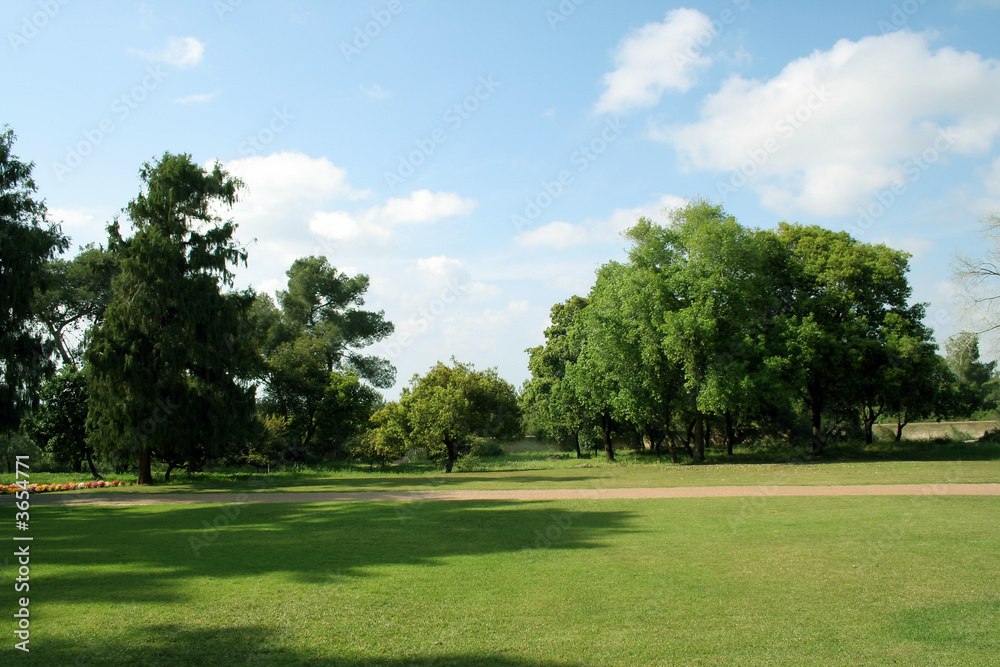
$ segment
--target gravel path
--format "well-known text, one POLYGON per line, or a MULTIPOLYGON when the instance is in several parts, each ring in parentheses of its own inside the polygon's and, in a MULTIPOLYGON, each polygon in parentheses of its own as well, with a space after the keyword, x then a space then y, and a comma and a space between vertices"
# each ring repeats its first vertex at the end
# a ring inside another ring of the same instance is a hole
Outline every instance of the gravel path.
POLYGON ((171 494, 137 493, 58 493, 32 495, 31 505, 92 505, 115 506, 177 504, 307 503, 332 502, 413 501, 436 500, 469 501, 481 500, 522 501, 580 499, 625 499, 727 497, 836 496, 1000 496, 1000 484, 903 484, 881 485, 793 486, 731 486, 599 489, 436 490, 420 491, 314 492, 193 493, 171 494))

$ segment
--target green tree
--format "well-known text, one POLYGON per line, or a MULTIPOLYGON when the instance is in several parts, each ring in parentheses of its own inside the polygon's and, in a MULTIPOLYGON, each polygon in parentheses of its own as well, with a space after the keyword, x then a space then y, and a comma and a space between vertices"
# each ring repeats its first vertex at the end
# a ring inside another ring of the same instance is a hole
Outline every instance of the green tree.
POLYGON ((82 248, 79 254, 70 260, 56 259, 46 264, 46 287, 37 291, 36 298, 37 318, 44 327, 63 364, 81 367, 88 333, 91 327, 101 324, 105 310, 111 298, 111 284, 118 267, 114 256, 103 248, 92 244, 82 248))
POLYGON ((952 416, 962 419, 975 419, 980 411, 997 410, 997 404, 987 405, 987 399, 997 384, 996 373, 996 362, 985 362, 981 360, 978 334, 970 332, 961 332, 949 338, 945 343, 946 361, 954 377, 951 401, 952 416))
POLYGON ((450 473, 459 457, 468 452, 473 436, 501 441, 515 439, 522 435, 521 416, 516 392, 510 384, 498 376, 495 369, 478 371, 470 364, 463 364, 452 359, 452 367, 439 362, 424 376, 414 375, 409 388, 405 388, 400 401, 407 418, 409 445, 415 447, 426 447, 429 457, 444 464, 446 472, 450 473))
POLYGON ((234 239, 236 224, 215 215, 216 206, 233 206, 242 183, 228 175, 218 164, 209 172, 192 162, 190 155, 165 154, 156 165, 147 162, 139 172, 144 188, 125 210, 135 232, 129 239, 122 238, 117 219, 109 227, 109 251, 115 255, 121 269, 112 282, 112 296, 86 355, 90 400, 87 424, 97 450, 138 456, 138 483, 152 484, 151 461, 154 456, 173 466, 185 461, 197 467, 208 457, 220 456, 243 441, 253 416, 255 388, 250 379, 254 372, 256 352, 244 325, 255 297, 252 292, 221 291, 234 285, 231 267, 246 262, 247 253, 234 239))
POLYGON ((406 413, 402 405, 396 401, 385 405, 371 415, 369 423, 370 428, 363 433, 361 437, 355 440, 350 447, 351 455, 356 458, 368 461, 371 469, 377 461, 383 465, 389 461, 401 458, 408 449, 408 426, 406 413))
POLYGON ((87 463, 92 476, 96 479, 102 479, 93 462, 93 448, 88 444, 85 426, 87 415, 87 385, 85 372, 67 364, 53 377, 46 380, 40 389, 40 404, 24 421, 25 432, 43 450, 50 452, 56 461, 70 464, 75 472, 81 472, 83 461, 87 463))
POLYGON ((720 206, 697 200, 685 207, 673 210, 669 229, 652 229, 647 222, 630 232, 640 244, 651 242, 669 251, 671 262, 662 264, 659 279, 665 282, 661 292, 671 300, 660 327, 666 356, 680 368, 690 407, 694 414, 694 456, 697 461, 704 461, 706 419, 711 416, 727 418, 730 425, 733 413, 763 390, 756 384, 760 377, 750 372, 748 351, 758 347, 758 341, 771 328, 769 316, 777 306, 774 280, 774 251, 768 234, 744 228, 720 206))
POLYGON ((47 223, 45 203, 35 197, 37 189, 31 175, 34 164, 20 161, 11 151, 16 135, 5 125, 0 134, 0 436, 15 429, 28 409, 36 403, 38 387, 53 368, 50 358, 51 350, 36 327, 35 292, 45 288, 45 264, 69 246, 57 225, 47 223))
POLYGON ((879 352, 876 341, 889 313, 896 313, 908 319, 914 316, 907 303, 911 290, 906 277, 909 255, 880 244, 868 244, 857 241, 844 232, 835 232, 816 226, 804 226, 781 223, 776 233, 788 253, 787 281, 783 287, 785 306, 782 316, 790 364, 789 369, 810 417, 813 454, 821 453, 828 437, 837 426, 857 413, 863 399, 861 377, 876 378, 883 365, 871 351, 879 352), (824 416, 832 416, 832 425, 823 429, 824 416))
MULTIPOLYGON (((340 409, 326 403, 338 397, 337 382, 347 374, 376 387, 387 388, 395 382, 395 369, 387 360, 363 354, 361 349, 389 336, 394 330, 393 324, 385 320, 383 311, 374 312, 361 309, 370 280, 364 274, 350 277, 331 267, 325 257, 310 257, 296 260, 288 271, 288 289, 278 293, 279 309, 268 298, 258 304, 260 319, 269 329, 262 346, 266 360, 265 411, 286 417, 302 452, 293 453, 293 459, 308 452, 336 453, 345 441, 331 429, 319 429, 325 411, 340 409)), ((367 389, 357 397, 371 408, 372 392, 367 389)))
POLYGON ((589 414, 571 385, 566 379, 567 366, 577 361, 580 351, 580 335, 576 322, 589 301, 578 296, 572 296, 564 302, 553 306, 551 310, 551 324, 545 331, 545 344, 526 350, 529 356, 528 364, 532 377, 527 381, 519 398, 522 410, 531 425, 544 437, 573 442, 577 458, 581 458, 580 433, 589 421, 589 414))

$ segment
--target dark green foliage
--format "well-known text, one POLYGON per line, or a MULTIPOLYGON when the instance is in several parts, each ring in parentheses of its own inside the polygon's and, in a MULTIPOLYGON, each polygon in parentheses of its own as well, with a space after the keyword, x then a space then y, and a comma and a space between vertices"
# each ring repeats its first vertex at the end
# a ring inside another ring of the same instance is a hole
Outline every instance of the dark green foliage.
POLYGON ((394 384, 395 370, 387 360, 362 354, 361 349, 390 335, 394 326, 385 320, 384 313, 362 310, 369 277, 362 275, 349 277, 333 268, 324 257, 308 257, 296 261, 288 272, 288 289, 278 293, 279 310, 268 297, 260 297, 254 311, 261 330, 266 332, 262 345, 266 361, 266 388, 263 409, 267 414, 279 415, 287 419, 293 442, 286 454, 291 460, 341 454, 348 439, 355 436, 382 399, 369 385, 385 388, 394 384))
POLYGON ((11 152, 16 135, 5 125, 0 134, 0 435, 16 428, 22 417, 37 400, 36 393, 44 377, 52 371, 51 344, 46 344, 34 325, 36 312, 34 300, 37 291, 46 288, 45 264, 69 245, 58 227, 47 222, 45 203, 36 199, 36 186, 31 176, 34 164, 22 162, 11 152))
POLYGON ((88 445, 85 425, 87 414, 87 384, 85 372, 70 366, 64 366, 59 373, 45 382, 40 390, 40 405, 25 420, 24 427, 26 432, 40 448, 50 453, 56 462, 70 465, 74 471, 81 472, 84 460, 88 463, 91 474, 96 478, 100 478, 93 463, 93 449, 88 445))
POLYGON ((112 295, 87 354, 90 397, 88 424, 94 444, 98 451, 139 458, 139 484, 152 483, 150 460, 155 456, 171 467, 184 464, 196 469, 207 459, 221 456, 245 441, 255 406, 255 388, 249 380, 258 366, 252 338, 246 334, 245 324, 255 297, 252 292, 221 291, 234 283, 230 267, 247 261, 247 253, 233 238, 237 226, 214 215, 215 206, 233 206, 241 184, 216 165, 211 172, 203 170, 187 156, 166 153, 156 165, 147 163, 140 172, 144 191, 125 208, 135 233, 129 238, 122 238, 117 220, 109 228, 109 249, 121 268, 112 281, 112 295))

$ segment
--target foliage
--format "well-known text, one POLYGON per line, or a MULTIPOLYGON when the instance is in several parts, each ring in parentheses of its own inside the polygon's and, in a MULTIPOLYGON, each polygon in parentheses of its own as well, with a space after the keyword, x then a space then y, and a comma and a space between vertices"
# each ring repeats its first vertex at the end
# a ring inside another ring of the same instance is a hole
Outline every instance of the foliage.
POLYGON ((234 205, 242 182, 229 176, 217 163, 210 172, 193 163, 189 155, 166 154, 155 165, 148 163, 139 171, 144 190, 125 208, 135 233, 129 239, 122 238, 117 220, 109 226, 109 247, 121 269, 112 281, 112 295, 87 354, 90 397, 88 424, 94 444, 100 452, 138 455, 140 485, 152 483, 151 459, 155 456, 171 466, 186 464, 197 469, 207 458, 221 456, 245 440, 253 416, 255 387, 249 382, 256 367, 251 337, 240 334, 254 299, 253 292, 221 291, 234 283, 230 266, 246 262, 247 253, 233 238, 237 225, 214 214, 216 207, 234 205))
POLYGON ((447 473, 451 471, 459 457, 469 453, 473 436, 502 440, 515 439, 523 435, 520 408, 515 390, 510 384, 498 376, 495 369, 478 371, 470 364, 464 364, 452 359, 451 367, 439 362, 423 377, 415 375, 409 388, 405 388, 400 403, 407 420, 407 443, 414 448, 425 447, 430 458, 443 464, 447 473))
POLYGON ((57 462, 70 464, 75 472, 80 472, 84 461, 88 462, 90 471, 95 478, 100 478, 93 462, 93 448, 88 444, 85 426, 88 411, 87 402, 87 382, 85 372, 65 365, 56 376, 47 380, 42 386, 40 393, 41 404, 25 419, 24 426, 26 433, 44 450, 49 451, 57 462))
POLYGON ((38 320, 45 329, 60 358, 62 364, 81 367, 89 330, 100 324, 111 297, 112 278, 119 271, 116 257, 102 247, 96 247, 92 244, 83 248, 76 256, 69 260, 55 259, 46 264, 46 287, 36 292, 36 308, 38 320))
POLYGON ((401 458, 408 449, 407 420, 403 407, 396 401, 383 406, 370 416, 370 428, 354 441, 349 452, 354 457, 368 462, 371 468, 377 462, 383 465, 392 460, 401 458))
POLYGON ((309 452, 318 455, 341 453, 344 444, 368 418, 381 400, 368 385, 384 388, 393 385, 396 371, 387 360, 363 354, 360 349, 391 335, 394 326, 383 318, 385 313, 362 310, 369 277, 362 275, 349 277, 333 268, 324 257, 297 259, 288 271, 288 289, 278 293, 279 308, 267 297, 260 297, 255 307, 261 330, 266 331, 262 343, 266 363, 264 411, 286 417, 297 441, 296 450, 290 453, 297 459, 309 452))
POLYGON ((36 198, 36 186, 32 178, 33 163, 22 162, 11 152, 16 135, 5 125, 0 134, 0 434, 8 433, 17 427, 22 417, 37 401, 36 393, 42 381, 52 370, 50 358, 51 344, 47 344, 34 326, 36 310, 35 292, 46 288, 45 263, 68 246, 68 242, 56 225, 48 223, 45 203, 36 198))

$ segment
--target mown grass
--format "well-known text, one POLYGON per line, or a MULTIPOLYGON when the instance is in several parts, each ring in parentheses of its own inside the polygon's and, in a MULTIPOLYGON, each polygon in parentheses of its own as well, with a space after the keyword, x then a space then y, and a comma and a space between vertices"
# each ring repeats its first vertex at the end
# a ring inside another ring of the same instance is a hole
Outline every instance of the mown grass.
MULTIPOLYGON (((667 457, 621 450, 615 463, 606 463, 601 455, 578 459, 573 454, 553 451, 529 451, 482 459, 465 470, 446 475, 426 461, 370 470, 366 465, 346 464, 314 469, 279 470, 268 474, 236 469, 197 473, 175 472, 169 484, 76 492, 83 493, 263 492, 457 489, 576 488, 614 488, 737 485, 794 485, 1000 482, 1000 445, 993 443, 969 443, 958 441, 908 442, 897 443, 881 441, 869 446, 862 443, 838 443, 821 457, 814 457, 800 450, 738 449, 732 458, 718 453, 705 464, 671 463, 667 457)), ((31 482, 42 483, 86 481, 89 476, 63 473, 31 473, 31 482)), ((135 480, 134 474, 110 477, 125 481, 135 480)), ((0 475, 0 483, 12 483, 13 475, 0 475)))
MULTIPOLYGON (((0 649, 0 663, 34 665, 448 665, 547 666, 604 665, 989 665, 1000 655, 1000 498, 940 497, 769 498, 534 502, 450 502, 131 507, 39 507, 32 510, 31 654, 13 651, 11 635, 0 649)), ((0 596, 0 614, 12 619, 15 593, 0 596)), ((0 580, 13 582, 16 565, 6 556, 0 580)), ((13 521, 3 529, 9 543, 13 521)))

